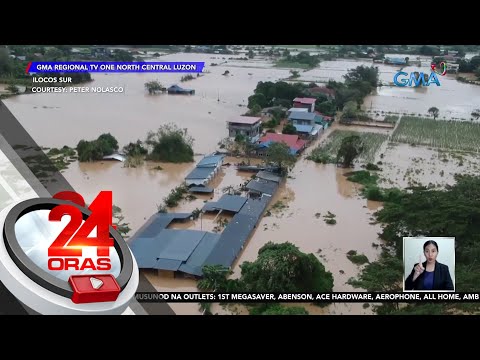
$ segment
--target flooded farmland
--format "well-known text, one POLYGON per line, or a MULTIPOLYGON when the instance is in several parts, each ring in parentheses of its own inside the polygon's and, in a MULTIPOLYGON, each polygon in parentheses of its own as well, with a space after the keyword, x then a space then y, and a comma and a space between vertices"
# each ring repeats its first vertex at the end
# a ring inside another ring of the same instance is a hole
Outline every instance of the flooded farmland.
MULTIPOLYGON (((216 150, 218 142, 227 136, 226 119, 246 112, 248 99, 259 81, 275 81, 290 76, 289 69, 273 67, 272 61, 260 58, 251 61, 227 60, 229 56, 190 54, 165 54, 160 61, 205 61, 208 73, 180 85, 196 90, 195 96, 147 95, 143 83, 156 79, 166 86, 180 82, 181 74, 92 74, 95 86, 124 86, 124 94, 32 94, 10 98, 4 102, 38 144, 47 147, 75 146, 82 139, 95 139, 102 133, 109 132, 117 138, 121 147, 132 141, 145 139, 147 132, 173 121, 195 138, 194 151, 198 154, 206 154, 216 150), (228 76, 222 75, 227 70, 231 71, 228 76)), ((382 204, 362 199, 359 194, 359 185, 346 180, 345 171, 334 166, 316 164, 301 157, 270 205, 281 202, 282 208, 263 218, 234 265, 234 276, 239 276, 241 262, 255 260, 258 250, 267 242, 293 242, 304 252, 315 254, 333 275, 335 291, 352 291, 352 287, 346 283, 349 278, 357 275, 360 267, 347 260, 346 253, 353 249, 373 261, 378 255, 378 239, 379 225, 370 225, 372 214, 382 204), (322 217, 329 212, 336 215, 337 225, 327 225, 322 217)), ((96 163, 73 163, 63 173, 71 185, 89 201, 101 190, 112 190, 114 203, 120 208, 133 233, 155 212, 165 196, 182 181, 196 164, 160 164, 162 170, 156 170, 157 164, 148 162, 136 168, 125 168, 122 163, 105 161, 96 163)), ((364 107, 372 111, 425 114, 429 107, 438 106, 441 116, 469 119, 472 110, 479 107, 480 87, 458 82, 450 75, 440 79, 442 86, 419 89, 384 86, 365 100, 364 107)), ((383 186, 408 186, 411 177, 426 185, 431 182, 443 185, 452 181, 460 160, 450 155, 444 156, 435 150, 407 145, 387 145, 378 152, 384 154, 383 186), (444 175, 440 175, 440 164, 445 167, 444 175)), ((360 65, 372 65, 370 60, 323 61, 318 68, 301 73, 300 80, 322 82, 332 79, 339 81, 348 70, 360 65)), ((225 187, 238 186, 249 179, 252 174, 237 172, 234 166, 224 166, 211 184, 215 189, 213 201, 221 196, 225 187)), ((166 278, 152 271, 145 274, 159 291, 196 291, 195 280, 166 278)), ((372 312, 359 304, 337 304, 322 308, 298 304, 306 307, 311 314, 363 314, 372 312)), ((201 219, 174 227, 211 231, 216 227, 215 216, 203 215, 201 219)), ((197 195, 195 200, 183 202, 172 211, 188 212, 201 207, 211 196, 197 195)), ((178 314, 201 314, 197 304, 177 304, 170 304, 178 314)), ((379 64, 380 81, 390 83, 398 67, 379 64)), ((463 167, 475 172, 479 165, 473 156, 464 156, 463 167)), ((214 313, 245 313, 245 309, 232 310, 214 306, 214 313)), ((391 135, 391 130, 372 130, 356 126, 349 129, 359 131, 377 131, 391 135)), ((228 157, 225 162, 233 164, 242 159, 228 157)), ((414 71, 413 67, 403 71, 414 71)), ((332 129, 319 140, 324 139, 332 129)))

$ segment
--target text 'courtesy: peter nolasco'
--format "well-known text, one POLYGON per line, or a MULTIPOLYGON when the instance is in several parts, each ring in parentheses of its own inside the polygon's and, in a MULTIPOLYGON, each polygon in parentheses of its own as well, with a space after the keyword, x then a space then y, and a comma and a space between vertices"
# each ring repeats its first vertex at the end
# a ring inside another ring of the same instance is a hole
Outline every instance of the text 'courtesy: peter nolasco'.
POLYGON ((40 78, 34 78, 33 85, 31 89, 32 93, 76 93, 80 94, 85 93, 124 93, 126 89, 122 86, 82 86, 72 85, 71 77, 44 77, 40 78))

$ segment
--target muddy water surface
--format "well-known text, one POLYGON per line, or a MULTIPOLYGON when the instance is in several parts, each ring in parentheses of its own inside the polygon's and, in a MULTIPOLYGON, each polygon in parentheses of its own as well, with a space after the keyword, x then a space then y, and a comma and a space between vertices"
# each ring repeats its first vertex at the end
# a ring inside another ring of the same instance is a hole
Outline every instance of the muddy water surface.
MULTIPOLYGON (((194 149, 196 153, 208 153, 216 149, 217 143, 227 135, 226 121, 229 117, 245 113, 248 98, 259 81, 273 81, 290 76, 289 69, 272 68, 269 61, 261 59, 249 62, 235 61, 217 66, 210 66, 211 62, 221 63, 224 59, 203 54, 172 54, 161 57, 161 61, 206 61, 208 74, 180 85, 197 90, 195 96, 147 95, 144 89, 144 82, 158 80, 167 86, 179 82, 181 74, 94 74, 94 86, 125 86, 125 94, 33 94, 9 98, 5 103, 40 146, 48 147, 75 146, 80 139, 93 139, 105 131, 116 136, 121 146, 137 139, 144 139, 147 132, 169 122, 174 122, 189 132, 195 139, 194 149), (228 69, 231 75, 222 75, 228 69)), ((239 276, 239 263, 255 260, 258 251, 267 241, 280 242, 289 241, 299 246, 302 251, 314 253, 334 276, 334 290, 341 291, 353 290, 345 281, 358 274, 359 268, 346 258, 346 253, 353 249, 366 255, 370 261, 375 260, 378 251, 371 244, 378 243, 379 226, 369 224, 372 213, 382 204, 366 201, 358 196, 359 185, 349 183, 343 175, 344 171, 331 165, 320 165, 301 159, 271 204, 281 201, 287 207, 263 218, 234 267, 235 276, 239 276), (337 225, 327 225, 322 217, 329 211, 336 215, 337 225)), ((68 180, 89 202, 101 190, 113 190, 114 203, 122 208, 125 221, 130 223, 132 234, 152 215, 170 190, 180 184, 195 164, 160 164, 164 170, 152 170, 157 164, 148 163, 135 169, 124 168, 121 162, 102 162, 91 164, 73 164, 63 173, 68 180)), ((480 95, 480 87, 459 83, 449 76, 440 79, 443 86, 419 89, 383 87, 364 103, 376 110, 423 113, 431 106, 438 106, 442 114, 466 118, 480 95)), ((323 63, 317 68, 300 74, 302 80, 326 81, 330 79, 340 80, 348 70, 362 64, 369 65, 371 61, 337 60, 323 63)), ((247 173, 240 174, 232 167, 225 167, 212 182, 216 190, 212 199, 220 198, 226 186, 238 186, 252 175, 247 173)), ((191 280, 166 278, 150 272, 149 277, 159 290, 195 291, 195 282, 191 280)), ((316 314, 329 313, 362 314, 371 311, 362 309, 362 304, 336 304, 323 309, 307 306, 310 312, 316 314)), ((204 215, 201 220, 176 226, 209 230, 216 225, 211 215, 204 215)), ((194 201, 181 203, 174 211, 189 211, 201 207, 211 196, 199 195, 194 201)), ((390 82, 398 67, 379 64, 381 82, 390 82)), ((198 304, 171 304, 180 313, 198 313, 198 304)), ((398 155, 385 155, 394 164, 398 155)), ((398 161, 407 164, 408 159, 398 161)))

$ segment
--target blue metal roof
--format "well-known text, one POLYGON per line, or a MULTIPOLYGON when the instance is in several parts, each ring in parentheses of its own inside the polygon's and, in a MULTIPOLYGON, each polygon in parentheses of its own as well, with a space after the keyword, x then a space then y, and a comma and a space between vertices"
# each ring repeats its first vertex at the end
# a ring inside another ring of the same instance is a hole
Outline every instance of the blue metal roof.
POLYGON ((279 185, 275 182, 261 179, 259 180, 253 180, 248 183, 246 187, 247 189, 270 195, 273 195, 276 191, 279 185))
POLYGON ((165 245, 158 254, 158 258, 185 261, 189 258, 191 254, 200 242, 205 234, 205 232, 192 230, 168 229, 164 229, 157 238, 165 245))
POLYGON ((157 257, 155 254, 159 253, 160 249, 162 245, 156 238, 150 237, 137 237, 134 242, 130 243, 130 248, 132 252, 135 257, 137 264, 140 269, 150 269, 154 268, 157 261, 157 257))
POLYGON ((259 219, 258 218, 242 214, 236 214, 224 229, 219 240, 209 256, 207 258, 204 265, 222 265, 228 267, 230 267, 233 262, 249 237, 251 232, 256 225, 259 219))
POLYGON ((223 210, 235 212, 241 211, 240 210, 247 200, 247 198, 242 196, 225 194, 216 202, 209 202, 205 204, 202 210, 205 211, 223 210))
POLYGON ((214 191, 214 189, 206 186, 192 186, 189 188, 189 192, 194 193, 213 193, 214 191))
POLYGON ((309 133, 309 134, 313 132, 314 127, 310 125, 298 125, 294 124, 293 126, 296 128, 297 132, 305 133, 309 133))
POLYGON ((185 178, 185 180, 205 179, 209 178, 213 173, 216 169, 209 167, 195 167, 185 178))
POLYGON ((163 259, 159 259, 153 267, 154 269, 161 270, 177 271, 180 267, 182 263, 183 262, 179 260, 163 259))
POLYGON ((314 121, 316 116, 316 114, 311 112, 303 112, 293 111, 288 118, 290 120, 294 119, 301 120, 307 120, 314 121))
POLYGON ((238 214, 246 215, 260 219, 261 216, 271 200, 271 197, 263 197, 255 199, 249 198, 238 214))
POLYGON ((221 164, 224 158, 224 155, 210 155, 212 156, 208 156, 204 157, 201 161, 200 159, 199 163, 195 166, 200 167, 216 167, 220 164, 221 164))
POLYGON ((279 176, 279 175, 269 171, 264 171, 262 170, 257 173, 256 177, 262 179, 271 181, 279 183, 281 180, 281 176, 279 176))
POLYGON ((168 91, 174 90, 175 91, 184 91, 186 92, 193 91, 193 89, 186 89, 179 86, 175 84, 175 85, 170 86, 167 90, 168 91))
POLYGON ((202 270, 206 260, 213 250, 213 249, 217 244, 220 238, 220 234, 211 233, 207 232, 200 242, 191 255, 188 259, 186 263, 182 263, 179 269, 180 271, 198 276, 202 276, 202 270))

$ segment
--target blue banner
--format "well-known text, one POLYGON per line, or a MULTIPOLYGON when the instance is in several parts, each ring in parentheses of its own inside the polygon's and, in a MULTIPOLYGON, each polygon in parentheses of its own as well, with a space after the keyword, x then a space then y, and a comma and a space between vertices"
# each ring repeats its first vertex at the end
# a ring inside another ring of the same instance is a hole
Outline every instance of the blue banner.
POLYGON ((70 72, 92 72, 115 73, 146 72, 174 72, 197 73, 203 72, 204 66, 204 62, 30 62, 26 69, 26 73, 44 73, 59 72, 63 73, 70 72))

